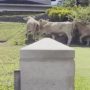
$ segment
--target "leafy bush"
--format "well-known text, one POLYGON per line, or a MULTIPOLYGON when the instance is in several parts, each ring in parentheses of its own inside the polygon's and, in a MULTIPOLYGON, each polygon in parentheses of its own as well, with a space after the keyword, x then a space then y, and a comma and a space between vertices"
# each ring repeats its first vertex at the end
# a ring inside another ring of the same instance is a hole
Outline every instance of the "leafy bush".
POLYGON ((47 10, 47 13, 51 21, 68 21, 77 20, 90 21, 90 7, 80 7, 82 6, 76 7, 77 6, 70 8, 72 7, 54 7, 52 8, 47 10))
POLYGON ((47 10, 47 13, 49 17, 52 21, 66 21, 70 19, 71 13, 71 9, 70 8, 60 7, 54 7, 52 8, 47 10))
POLYGON ((65 7, 70 6, 72 7, 76 5, 79 6, 77 5, 84 6, 88 6, 89 4, 89 0, 64 0, 63 6, 67 6, 65 7))
POLYGON ((79 20, 86 21, 90 21, 90 7, 82 7, 78 6, 80 7, 74 7, 72 10, 72 16, 74 20, 79 20))
POLYGON ((71 7, 75 5, 75 0, 65 0, 63 5, 66 6, 71 6, 71 7))

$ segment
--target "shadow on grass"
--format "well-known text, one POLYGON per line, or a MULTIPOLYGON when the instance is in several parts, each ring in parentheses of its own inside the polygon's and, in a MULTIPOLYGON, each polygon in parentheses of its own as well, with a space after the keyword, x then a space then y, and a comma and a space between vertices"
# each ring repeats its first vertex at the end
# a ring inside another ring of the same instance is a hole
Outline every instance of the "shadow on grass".
POLYGON ((80 47, 85 48, 90 47, 90 45, 88 46, 84 44, 73 44, 69 46, 72 47, 80 47))

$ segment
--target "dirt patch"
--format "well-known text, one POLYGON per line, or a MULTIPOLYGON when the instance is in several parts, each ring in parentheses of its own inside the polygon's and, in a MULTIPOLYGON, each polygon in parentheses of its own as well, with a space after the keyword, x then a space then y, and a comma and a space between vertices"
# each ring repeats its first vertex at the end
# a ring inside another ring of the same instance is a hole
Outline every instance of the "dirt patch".
POLYGON ((0 41, 0 45, 4 45, 6 41, 0 41))

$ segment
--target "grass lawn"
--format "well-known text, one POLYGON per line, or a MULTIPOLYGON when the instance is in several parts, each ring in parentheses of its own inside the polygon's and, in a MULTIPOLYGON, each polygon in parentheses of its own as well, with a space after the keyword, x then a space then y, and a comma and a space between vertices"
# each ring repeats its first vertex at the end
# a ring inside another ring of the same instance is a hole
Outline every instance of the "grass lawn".
POLYGON ((20 59, 19 51, 21 47, 22 46, 4 46, 0 45, 0 90, 13 90, 13 78, 14 80, 13 75, 13 71, 19 69, 19 59, 20 61, 19 57, 20 59))
MULTIPOLYGON (((17 69, 19 69, 20 52, 20 48, 24 47, 23 46, 22 43, 24 43, 25 38, 24 33, 25 35, 25 24, 21 23, 10 23, 10 22, 8 23, 0 22, 0 40, 4 40, 8 41, 4 44, 0 44, 0 90, 13 90, 14 85, 13 84, 13 71, 17 69), (18 43, 18 45, 15 45, 15 43, 18 43)), ((75 90, 90 90, 90 48, 88 47, 73 47, 75 50, 75 58, 76 70, 75 74, 76 72, 75 81, 75 90)))
POLYGON ((74 47, 75 49, 75 61, 76 65, 75 63, 76 67, 76 71, 75 74, 76 72, 75 85, 75 90, 90 90, 90 46, 89 48, 81 47, 74 47))
POLYGON ((25 34, 25 30, 26 28, 24 23, 21 23, 9 22, 4 23, 6 22, 0 22, 0 41, 7 41, 8 44, 16 45, 17 43, 19 45, 24 44, 25 39, 25 35, 23 34, 25 34))

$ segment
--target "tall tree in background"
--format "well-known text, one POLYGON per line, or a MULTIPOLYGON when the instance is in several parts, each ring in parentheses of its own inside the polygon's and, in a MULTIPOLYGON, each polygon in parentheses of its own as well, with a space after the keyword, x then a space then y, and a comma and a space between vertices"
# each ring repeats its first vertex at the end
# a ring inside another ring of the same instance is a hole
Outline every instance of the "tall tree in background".
POLYGON ((76 0, 76 5, 78 6, 79 5, 84 6, 88 6, 89 4, 89 0, 76 0))
POLYGON ((75 2, 77 6, 80 4, 79 0, 76 0, 75 2))
POLYGON ((88 6, 89 4, 89 0, 64 0, 64 6, 76 6, 74 5, 78 6, 80 5, 83 6, 88 6))
POLYGON ((74 0, 64 0, 64 6, 72 6, 70 7, 74 6, 76 1, 74 0))

